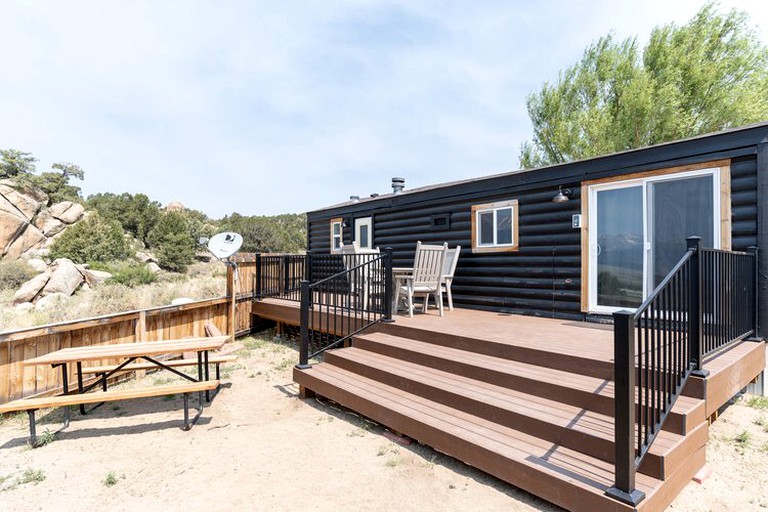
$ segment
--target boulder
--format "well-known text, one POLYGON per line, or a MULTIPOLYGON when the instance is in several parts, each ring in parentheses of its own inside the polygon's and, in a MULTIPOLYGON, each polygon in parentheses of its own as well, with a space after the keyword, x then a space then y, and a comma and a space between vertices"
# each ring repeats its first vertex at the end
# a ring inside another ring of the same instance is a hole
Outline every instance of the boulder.
POLYGON ((82 218, 85 210, 81 204, 68 201, 62 201, 64 202, 57 203, 51 206, 48 210, 51 216, 67 224, 73 224, 82 218))
POLYGON ((158 264, 153 262, 149 262, 146 266, 151 272, 156 273, 160 273, 161 269, 158 264))
POLYGON ((38 225, 37 227, 41 230, 46 237, 51 237, 61 232, 66 228, 66 224, 58 219, 51 217, 44 221, 42 226, 38 225))
POLYGON ((59 306, 63 302, 67 300, 69 296, 63 293, 53 293, 40 298, 35 305, 35 311, 43 311, 53 309, 59 306))
POLYGON ((11 259, 17 259, 28 252, 29 250, 39 248, 45 242, 46 238, 40 230, 31 224, 28 223, 22 234, 16 238, 6 250, 5 257, 11 259))
POLYGON ((84 278, 77 266, 70 260, 65 258, 61 258, 54 261, 52 265, 50 279, 40 294, 45 296, 53 294, 60 293, 70 296, 83 284, 84 278))
POLYGON ((36 276, 24 283, 14 295, 13 304, 17 305, 21 303, 30 302, 36 297, 49 281, 50 276, 47 272, 36 276))
POLYGON ((2 196, 30 221, 43 205, 47 203, 48 199, 47 195, 39 189, 31 190, 19 190, 11 180, 0 180, 0 196, 2 196))
POLYGON ((0 209, 0 255, 2 255, 5 251, 22 232, 27 224, 27 221, 19 215, 0 209))
POLYGON ((48 268, 48 264, 44 260, 37 258, 29 258, 25 261, 31 268, 37 272, 45 272, 48 268))
POLYGON ((171 305, 181 305, 190 303, 194 302, 194 300, 190 298, 182 297, 174 299, 171 301, 171 305))
POLYGON ((34 308, 34 304, 30 302, 24 302, 14 306, 14 308, 15 312, 20 314, 28 312, 34 308))
POLYGON ((85 280, 85 283, 90 286, 94 286, 112 277, 111 273, 104 271, 86 269, 82 269, 81 272, 85 280))
POLYGON ((152 254, 150 253, 140 252, 136 252, 135 254, 135 258, 139 261, 143 263, 147 263, 152 262, 157 263, 158 261, 156 257, 152 254))

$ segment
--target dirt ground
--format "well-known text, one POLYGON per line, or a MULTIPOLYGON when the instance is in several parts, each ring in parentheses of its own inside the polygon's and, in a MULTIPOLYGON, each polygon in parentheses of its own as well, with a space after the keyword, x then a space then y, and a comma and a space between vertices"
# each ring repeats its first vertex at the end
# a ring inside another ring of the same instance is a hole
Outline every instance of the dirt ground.
MULTIPOLYGON (((385 438, 383 428, 326 401, 300 400, 290 374, 298 355, 290 342, 268 339, 245 339, 237 364, 223 368, 223 380, 228 383, 190 432, 181 431, 182 405, 180 396, 108 404, 83 417, 74 413, 71 425, 60 433, 61 411, 39 413, 38 432, 51 441, 34 451, 25 444, 28 431, 26 414, 6 417, 0 425, 0 511, 67 510, 216 511, 220 510, 295 511, 494 511, 559 510, 554 506, 422 445, 401 446, 385 438)), ((671 507, 675 510, 760 510, 768 506, 768 403, 741 401, 729 407, 710 430, 709 477, 702 485, 691 482, 671 507)), ((143 377, 156 385, 171 380, 160 373, 143 377)), ((141 384, 133 380, 124 386, 141 384)))

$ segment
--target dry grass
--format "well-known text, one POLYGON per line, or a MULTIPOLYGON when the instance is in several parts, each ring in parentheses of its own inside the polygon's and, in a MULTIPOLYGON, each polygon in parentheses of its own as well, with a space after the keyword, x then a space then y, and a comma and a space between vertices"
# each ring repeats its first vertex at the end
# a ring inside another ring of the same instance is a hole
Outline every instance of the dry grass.
POLYGON ((61 306, 47 311, 16 312, 12 304, 14 290, 5 290, 0 293, 0 331, 4 331, 116 313, 170 304, 173 299, 183 297, 199 300, 224 296, 226 288, 226 275, 223 263, 199 263, 191 266, 186 274, 162 274, 157 282, 147 285, 132 287, 114 283, 104 283, 90 290, 81 290, 67 300, 62 301, 61 306))

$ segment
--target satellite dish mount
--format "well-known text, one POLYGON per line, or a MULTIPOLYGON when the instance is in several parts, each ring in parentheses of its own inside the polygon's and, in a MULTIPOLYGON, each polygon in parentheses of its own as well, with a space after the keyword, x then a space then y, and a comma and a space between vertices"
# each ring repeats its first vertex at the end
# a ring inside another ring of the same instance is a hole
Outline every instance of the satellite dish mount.
POLYGON ((232 292, 232 298, 230 329, 233 342, 234 340, 235 327, 234 322, 237 292, 238 274, 237 263, 232 258, 242 246, 243 239, 240 234, 232 232, 223 232, 212 237, 208 242, 207 247, 210 253, 228 266, 232 267, 232 272, 233 280, 231 294, 232 292))

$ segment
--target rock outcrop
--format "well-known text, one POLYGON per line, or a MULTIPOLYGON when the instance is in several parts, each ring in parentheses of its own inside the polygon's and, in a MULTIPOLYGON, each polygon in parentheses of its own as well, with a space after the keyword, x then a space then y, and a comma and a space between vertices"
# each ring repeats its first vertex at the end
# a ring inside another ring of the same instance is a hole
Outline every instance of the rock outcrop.
POLYGON ((0 259, 17 259, 21 257, 32 257, 40 255, 56 236, 69 226, 83 218, 85 211, 82 205, 69 201, 65 201, 46 207, 49 198, 42 191, 33 189, 23 189, 10 180, 0 180, 0 259))
MULTIPOLYGON (((111 277, 110 273, 101 271, 91 270, 82 265, 76 265, 70 259, 61 258, 56 260, 42 273, 23 284, 14 296, 13 305, 26 303, 38 302, 42 299, 52 295, 59 297, 68 297, 75 293, 78 289, 93 286, 111 277)), ((46 300, 49 305, 52 300, 46 300)))

